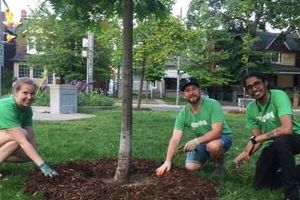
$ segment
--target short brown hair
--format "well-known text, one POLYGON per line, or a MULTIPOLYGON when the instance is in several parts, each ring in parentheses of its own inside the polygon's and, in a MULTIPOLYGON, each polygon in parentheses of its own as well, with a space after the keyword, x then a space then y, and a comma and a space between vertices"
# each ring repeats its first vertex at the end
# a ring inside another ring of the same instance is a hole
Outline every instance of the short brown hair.
POLYGON ((32 79, 28 78, 19 78, 14 84, 13 89, 13 93, 15 93, 19 91, 22 85, 26 84, 34 86, 36 90, 37 86, 36 84, 32 79))

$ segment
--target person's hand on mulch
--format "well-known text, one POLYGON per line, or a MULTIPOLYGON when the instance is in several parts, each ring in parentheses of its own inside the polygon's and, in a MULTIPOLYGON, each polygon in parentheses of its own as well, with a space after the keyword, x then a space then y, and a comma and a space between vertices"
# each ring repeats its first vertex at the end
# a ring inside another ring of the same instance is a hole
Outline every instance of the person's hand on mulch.
POLYGON ((45 176, 48 176, 52 178, 53 176, 57 176, 58 174, 58 172, 57 172, 48 165, 45 163, 44 163, 39 166, 39 167, 42 172, 45 176))
POLYGON ((157 176, 163 176, 165 173, 170 171, 171 169, 171 165, 172 165, 171 161, 165 161, 163 165, 162 165, 158 168, 157 168, 155 172, 157 176))

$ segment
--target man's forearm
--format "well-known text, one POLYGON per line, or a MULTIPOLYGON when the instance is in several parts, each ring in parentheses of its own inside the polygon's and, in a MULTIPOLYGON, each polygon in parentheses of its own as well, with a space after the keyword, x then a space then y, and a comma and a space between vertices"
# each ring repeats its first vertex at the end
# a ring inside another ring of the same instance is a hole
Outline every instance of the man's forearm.
POLYGON ((170 141, 168 148, 166 157, 166 161, 172 161, 173 158, 177 150, 178 145, 179 144, 173 141, 170 141))
POLYGON ((289 131, 287 131, 281 130, 283 129, 279 127, 279 128, 274 129, 271 131, 267 133, 261 135, 256 138, 257 143, 258 142, 262 142, 266 141, 271 140, 277 137, 287 135, 293 133, 289 131))
POLYGON ((279 132, 280 133, 278 128, 275 129, 265 134, 266 140, 274 139, 275 138, 279 136, 279 132))
POLYGON ((214 130, 210 131, 201 136, 197 138, 199 142, 203 144, 203 143, 207 143, 213 140, 215 140, 219 138, 220 138, 221 134, 222 133, 216 133, 216 131, 212 131, 214 130))

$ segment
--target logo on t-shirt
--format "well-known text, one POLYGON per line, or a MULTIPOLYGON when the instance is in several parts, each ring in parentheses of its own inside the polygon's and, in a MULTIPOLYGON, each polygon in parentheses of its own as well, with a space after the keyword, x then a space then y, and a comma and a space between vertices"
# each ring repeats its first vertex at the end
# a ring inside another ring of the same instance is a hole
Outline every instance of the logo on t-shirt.
POLYGON ((201 120, 197 122, 192 122, 191 125, 192 128, 197 128, 201 126, 207 125, 208 124, 206 120, 202 120, 201 122, 201 120))
POLYGON ((264 114, 266 115, 258 116, 257 118, 259 121, 264 122, 265 122, 270 119, 275 119, 275 117, 273 111, 271 112, 264 114))

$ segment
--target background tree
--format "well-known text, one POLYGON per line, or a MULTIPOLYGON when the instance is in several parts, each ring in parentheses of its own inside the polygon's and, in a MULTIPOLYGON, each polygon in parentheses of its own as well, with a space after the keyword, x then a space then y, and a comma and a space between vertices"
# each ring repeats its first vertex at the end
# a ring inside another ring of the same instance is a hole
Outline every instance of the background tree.
MULTIPOLYGON (((170 16, 160 19, 153 17, 144 20, 137 23, 137 27, 135 29, 135 43, 134 47, 135 56, 134 54, 135 67, 136 71, 140 73, 140 83, 137 108, 140 108, 142 93, 143 84, 144 80, 150 82, 161 81, 165 73, 166 68, 166 64, 168 59, 183 49, 185 30, 179 19, 170 16)), ((148 89, 146 94, 148 97, 148 89)))
POLYGON ((206 54, 211 56, 207 57, 210 61, 212 67, 215 62, 220 70, 219 75, 209 72, 203 73, 207 77, 217 77, 217 79, 210 79, 205 81, 212 85, 217 84, 224 85, 229 84, 228 80, 235 82, 240 79, 240 75, 246 71, 251 69, 270 70, 270 65, 269 56, 255 45, 258 40, 256 33, 258 31, 265 31, 267 20, 267 15, 270 11, 269 3, 261 0, 248 0, 244 1, 228 0, 224 1, 218 0, 193 0, 190 5, 188 13, 188 26, 196 28, 201 32, 207 32, 201 39, 206 38, 206 43, 201 46, 205 46, 204 51, 199 54, 202 56, 206 54), (222 76, 226 78, 223 82, 222 76), (214 47, 210 49, 209 47, 214 47))
POLYGON ((227 85, 232 81, 232 77, 226 68, 226 62, 224 62, 230 58, 232 52, 231 52, 224 48, 232 39, 226 30, 222 26, 222 18, 214 8, 212 8, 208 2, 196 0, 191 2, 188 13, 188 18, 187 25, 189 29, 187 55, 188 65, 184 68, 187 73, 199 78, 203 87, 213 87, 227 85))
POLYGON ((274 28, 282 29, 288 31, 286 32, 300 31, 300 17, 299 19, 300 13, 300 5, 298 1, 290 0, 287 0, 283 1, 273 1, 269 2, 270 12, 268 13, 267 20, 271 25, 274 28))
MULTIPOLYGON (((82 38, 86 36, 86 32, 87 26, 83 23, 76 21, 59 17, 56 13, 50 12, 46 6, 41 5, 25 23, 24 29, 26 30, 25 36, 29 39, 29 45, 36 48, 37 53, 32 55, 28 58, 29 63, 34 65, 46 67, 50 72, 54 72, 60 76, 69 80, 76 79, 85 80, 86 68, 86 60, 81 56, 82 46, 82 38)), ((95 74, 107 74, 108 67, 110 63, 110 58, 111 52, 108 51, 112 48, 103 43, 104 41, 97 43, 97 39, 95 45, 95 57, 97 62, 95 62, 95 74)), ((101 37, 99 31, 95 38, 101 37)))

